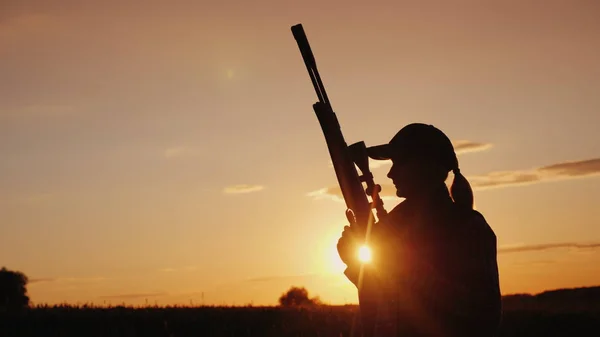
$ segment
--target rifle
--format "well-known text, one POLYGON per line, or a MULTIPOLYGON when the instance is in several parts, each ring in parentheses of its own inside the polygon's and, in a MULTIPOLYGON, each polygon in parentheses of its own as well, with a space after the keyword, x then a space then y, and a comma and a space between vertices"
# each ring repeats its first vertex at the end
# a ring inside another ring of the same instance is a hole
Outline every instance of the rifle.
MULTIPOLYGON (((368 155, 364 141, 360 141, 348 146, 341 131, 341 127, 333 110, 317 68, 316 62, 304 30, 300 23, 291 27, 292 32, 297 43, 317 95, 319 101, 313 104, 313 108, 322 129, 340 188, 347 208, 346 215, 351 227, 356 227, 357 231, 365 244, 368 242, 371 226, 374 221, 373 207, 376 211, 377 219, 380 220, 387 215, 380 197, 381 186, 374 183, 373 176, 369 168, 368 155), (363 181, 367 186, 365 190, 363 187, 363 181), (371 203, 366 197, 371 196, 371 203), (361 173, 357 172, 357 166, 361 173)), ((375 305, 371 297, 362 293, 361 285, 362 265, 358 283, 359 301, 363 318, 363 330, 369 335, 373 330, 374 321, 371 316, 375 305)))
POLYGON ((374 183, 373 175, 370 171, 365 142, 361 141, 348 146, 341 131, 341 127, 333 110, 317 68, 316 62, 304 30, 300 23, 292 27, 292 32, 296 40, 319 100, 312 106, 322 129, 340 188, 347 207, 346 215, 351 225, 359 226, 362 231, 366 232, 369 222, 373 220, 372 208, 376 209, 378 219, 384 218, 387 213, 383 206, 383 202, 380 197, 381 186, 374 183), (363 189, 362 181, 366 183, 367 188, 363 189), (372 202, 368 201, 367 196, 371 196, 372 202), (362 174, 357 171, 357 166, 362 174))

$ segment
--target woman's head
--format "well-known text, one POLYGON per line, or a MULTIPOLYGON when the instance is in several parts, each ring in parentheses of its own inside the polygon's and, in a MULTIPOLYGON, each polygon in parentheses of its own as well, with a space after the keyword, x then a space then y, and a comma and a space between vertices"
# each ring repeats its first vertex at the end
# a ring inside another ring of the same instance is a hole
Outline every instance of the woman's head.
POLYGON ((473 203, 473 196, 471 188, 467 180, 460 172, 457 157, 450 139, 440 130, 431 125, 416 123, 405 126, 397 133, 388 144, 368 148, 370 158, 382 160, 387 159, 392 160, 392 166, 388 175, 396 187, 398 196, 408 198, 425 194, 430 190, 435 189, 445 182, 450 171, 454 173, 455 177, 451 189, 451 193, 455 203, 472 209, 473 203))

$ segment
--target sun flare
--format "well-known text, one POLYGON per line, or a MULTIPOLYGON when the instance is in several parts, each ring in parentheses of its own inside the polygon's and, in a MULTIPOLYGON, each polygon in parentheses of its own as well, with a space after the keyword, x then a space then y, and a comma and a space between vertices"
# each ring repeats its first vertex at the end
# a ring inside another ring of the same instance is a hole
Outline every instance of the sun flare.
POLYGON ((369 247, 365 246, 361 246, 358 253, 359 260, 364 263, 367 263, 371 261, 371 251, 369 247))

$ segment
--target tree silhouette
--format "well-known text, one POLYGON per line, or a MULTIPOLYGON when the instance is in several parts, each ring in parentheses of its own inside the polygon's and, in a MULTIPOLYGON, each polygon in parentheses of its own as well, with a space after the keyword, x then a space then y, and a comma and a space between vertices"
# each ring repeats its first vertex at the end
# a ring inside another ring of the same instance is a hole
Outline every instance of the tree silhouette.
POLYGON ((318 305, 321 303, 318 297, 310 298, 307 290, 303 287, 298 287, 292 286, 288 291, 281 295, 279 299, 279 304, 284 307, 301 306, 313 306, 318 305))
POLYGON ((29 305, 29 298, 27 295, 27 291, 26 286, 28 282, 27 276, 21 272, 7 270, 4 266, 0 271, 0 311, 13 311, 25 308, 29 305))

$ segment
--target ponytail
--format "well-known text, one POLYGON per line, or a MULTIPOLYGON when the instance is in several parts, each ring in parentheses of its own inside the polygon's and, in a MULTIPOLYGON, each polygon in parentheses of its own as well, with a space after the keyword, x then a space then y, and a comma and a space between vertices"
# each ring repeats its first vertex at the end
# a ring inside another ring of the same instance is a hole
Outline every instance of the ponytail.
POLYGON ((458 168, 453 170, 454 175, 454 179, 451 188, 451 195, 456 205, 470 209, 473 209, 474 199, 473 192, 471 187, 468 181, 462 174, 458 168))

